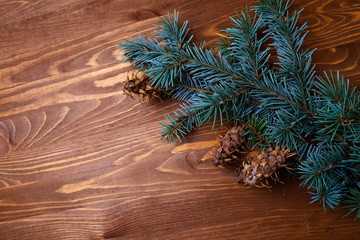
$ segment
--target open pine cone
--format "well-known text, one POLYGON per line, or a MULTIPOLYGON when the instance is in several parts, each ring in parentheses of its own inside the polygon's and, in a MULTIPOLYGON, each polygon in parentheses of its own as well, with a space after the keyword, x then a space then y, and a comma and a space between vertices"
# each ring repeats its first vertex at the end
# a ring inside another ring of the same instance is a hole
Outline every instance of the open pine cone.
POLYGON ((220 165, 237 160, 242 152, 243 148, 242 147, 244 143, 244 136, 243 134, 245 130, 241 127, 234 127, 232 128, 226 132, 225 136, 220 139, 219 144, 219 145, 214 156, 213 157, 213 164, 216 166, 220 165))
POLYGON ((247 158, 243 160, 242 165, 239 167, 238 172, 237 182, 245 185, 259 187, 269 187, 268 178, 276 181, 279 180, 278 174, 281 167, 286 167, 285 163, 287 158, 288 158, 296 154, 294 153, 289 153, 289 150, 284 148, 282 150, 278 145, 275 149, 271 148, 266 149, 262 151, 253 151, 248 154, 247 158))
POLYGON ((159 88, 155 88, 150 84, 150 80, 149 78, 146 74, 142 73, 140 78, 138 75, 132 74, 131 78, 128 76, 126 81, 124 85, 123 91, 133 98, 135 94, 136 95, 137 95, 140 101, 147 101, 151 98, 149 97, 155 96, 160 97, 164 91, 158 87, 159 88))

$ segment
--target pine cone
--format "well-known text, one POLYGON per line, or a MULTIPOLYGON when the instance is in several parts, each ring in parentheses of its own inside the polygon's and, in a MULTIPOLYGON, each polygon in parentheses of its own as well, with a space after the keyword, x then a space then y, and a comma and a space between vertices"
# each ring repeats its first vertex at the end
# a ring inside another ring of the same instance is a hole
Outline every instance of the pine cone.
POLYGON ((243 133, 245 130, 241 127, 234 127, 232 128, 226 132, 225 136, 219 141, 219 145, 214 156, 213 157, 213 164, 216 166, 224 164, 226 162, 230 162, 235 160, 238 159, 239 155, 243 149, 244 138, 243 133))
POLYGON ((133 98, 135 96, 133 95, 138 95, 139 100, 142 101, 147 101, 151 98, 149 97, 155 96, 160 97, 164 92, 160 87, 156 88, 152 86, 151 86, 149 77, 145 74, 143 73, 141 77, 138 77, 138 75, 132 74, 132 78, 127 77, 127 80, 124 85, 123 91, 133 98))
POLYGON ((237 182, 246 185, 260 187, 270 187, 268 179, 278 180, 278 173, 280 168, 286 166, 285 163, 286 159, 294 155, 296 153, 291 153, 286 149, 281 149, 278 145, 275 149, 269 148, 259 152, 255 151, 249 153, 248 157, 243 161, 242 166, 238 169, 239 173, 237 178, 237 182))

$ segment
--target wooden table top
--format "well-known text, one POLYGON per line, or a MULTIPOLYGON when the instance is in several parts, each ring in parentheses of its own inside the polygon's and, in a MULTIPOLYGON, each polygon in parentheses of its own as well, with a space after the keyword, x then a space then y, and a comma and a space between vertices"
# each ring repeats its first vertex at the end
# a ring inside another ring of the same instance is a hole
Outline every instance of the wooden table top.
MULTIPOLYGON (((165 0, 71 0, 65 1, 47 0, 25 1, 0 1, 0 239, 240 239, 360 239, 360 225, 353 222, 353 216, 343 219, 344 210, 324 212, 320 204, 308 204, 311 198, 306 189, 298 187, 300 181, 291 179, 282 184, 277 184, 271 190, 247 188, 236 184, 233 171, 212 167, 211 152, 222 129, 211 131, 211 126, 203 126, 179 145, 169 145, 160 140, 159 121, 164 120, 164 116, 177 108, 178 102, 171 100, 162 102, 155 99, 146 105, 132 99, 121 91, 128 72, 135 70, 127 63, 118 64, 121 57, 116 44, 141 32, 143 36, 152 36, 155 24, 159 23, 157 16, 176 9, 180 11, 180 20, 188 20, 197 42, 205 40, 210 47, 218 37, 219 30, 230 26, 229 16, 235 16, 234 10, 241 11, 251 1, 241 0, 208 1, 204 0, 185 1, 165 0)), ((338 70, 354 84, 360 85, 360 2, 356 0, 298 0, 293 9, 305 8, 300 22, 308 21, 310 32, 304 44, 304 48, 317 48, 312 60, 320 74, 324 70, 338 70)))

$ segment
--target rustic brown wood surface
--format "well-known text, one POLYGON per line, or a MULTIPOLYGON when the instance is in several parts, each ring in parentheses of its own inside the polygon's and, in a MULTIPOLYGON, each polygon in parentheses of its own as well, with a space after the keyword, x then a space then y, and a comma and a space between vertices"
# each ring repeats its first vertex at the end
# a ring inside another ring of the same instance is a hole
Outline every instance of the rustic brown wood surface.
MULTIPOLYGON (((212 46, 220 29, 230 26, 228 18, 251 2, 244 0, 207 1, 203 0, 186 1, 164 0, 74 0, 62 1, 50 0, 16 1, 0 0, 0 239, 236 239, 360 239, 360 226, 350 217, 343 219, 344 210, 324 212, 320 204, 308 204, 310 197, 306 189, 298 187, 299 181, 288 179, 285 184, 277 184, 272 190, 247 188, 236 185, 232 171, 212 167, 210 157, 217 135, 225 130, 211 131, 210 126, 204 126, 182 144, 170 145, 160 141, 158 123, 179 104, 171 100, 163 102, 154 100, 149 104, 141 104, 122 93, 122 85, 128 73, 134 69, 127 63, 117 64, 121 57, 116 44, 140 33, 151 36, 159 16, 178 9, 182 20, 189 20, 191 29, 198 42, 205 40, 212 46)), ((340 70, 353 84, 360 85, 360 2, 356 0, 298 0, 293 9, 305 8, 300 21, 307 21, 311 29, 304 47, 318 49, 313 58, 318 70, 340 70)))

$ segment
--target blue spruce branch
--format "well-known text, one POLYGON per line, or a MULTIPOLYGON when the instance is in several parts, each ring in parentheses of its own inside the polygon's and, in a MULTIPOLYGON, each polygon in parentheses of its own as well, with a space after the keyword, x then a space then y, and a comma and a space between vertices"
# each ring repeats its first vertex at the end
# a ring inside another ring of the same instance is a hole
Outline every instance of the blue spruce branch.
POLYGON ((140 36, 120 44, 119 48, 123 51, 123 61, 129 61, 149 76, 153 87, 159 87, 169 92, 172 97, 183 101, 181 107, 171 115, 166 116, 167 123, 161 122, 161 134, 163 139, 169 143, 179 141, 196 128, 212 120, 213 128, 218 120, 221 126, 226 123, 232 125, 235 121, 244 123, 247 129, 246 133, 248 144, 254 147, 258 145, 265 147, 275 145, 287 148, 297 153, 297 171, 303 181, 300 186, 307 187, 313 196, 311 202, 321 202, 326 212, 327 205, 333 209, 340 205, 349 209, 349 214, 356 212, 355 220, 360 218, 360 209, 359 204, 360 194, 359 177, 360 165, 360 95, 339 73, 335 75, 325 73, 324 78, 316 74, 315 67, 311 63, 314 50, 302 50, 307 33, 307 23, 298 26, 301 11, 289 12, 294 1, 270 0, 258 0, 256 7, 237 14, 237 18, 231 18, 232 26, 222 31, 226 34, 215 48, 205 49, 205 43, 196 46, 192 41, 187 21, 180 25, 178 12, 174 11, 173 17, 169 14, 159 19, 161 23, 154 39, 140 36), (269 62, 271 49, 275 49, 278 60, 274 65, 269 62))

